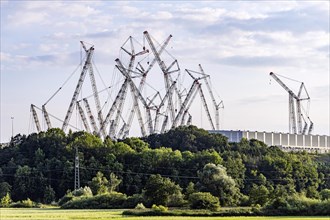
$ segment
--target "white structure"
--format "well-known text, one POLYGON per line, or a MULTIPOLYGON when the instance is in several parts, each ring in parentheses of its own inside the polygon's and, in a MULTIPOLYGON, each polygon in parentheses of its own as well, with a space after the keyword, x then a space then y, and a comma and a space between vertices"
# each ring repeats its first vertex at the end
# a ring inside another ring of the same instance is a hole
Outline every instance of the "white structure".
POLYGON ((219 133, 227 137, 229 142, 240 142, 241 138, 252 139, 256 139, 261 141, 270 146, 278 146, 284 150, 290 151, 305 150, 310 152, 329 153, 330 151, 330 137, 325 135, 308 135, 298 134, 280 133, 270 132, 248 131, 243 131, 221 130, 217 130, 208 132, 212 133, 219 133))

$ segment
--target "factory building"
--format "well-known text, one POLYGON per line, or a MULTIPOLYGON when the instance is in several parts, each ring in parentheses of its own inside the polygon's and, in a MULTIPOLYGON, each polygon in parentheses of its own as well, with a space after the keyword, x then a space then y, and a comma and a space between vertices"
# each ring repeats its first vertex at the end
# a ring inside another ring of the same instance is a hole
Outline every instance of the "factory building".
POLYGON ((314 135, 292 134, 286 133, 266 132, 252 131, 248 131, 218 130, 208 131, 211 133, 219 133, 227 137, 229 142, 240 142, 242 138, 251 139, 255 139, 259 140, 263 142, 269 146, 277 146, 281 148, 286 151, 297 151, 304 150, 309 152, 330 153, 330 137, 325 135, 314 135))

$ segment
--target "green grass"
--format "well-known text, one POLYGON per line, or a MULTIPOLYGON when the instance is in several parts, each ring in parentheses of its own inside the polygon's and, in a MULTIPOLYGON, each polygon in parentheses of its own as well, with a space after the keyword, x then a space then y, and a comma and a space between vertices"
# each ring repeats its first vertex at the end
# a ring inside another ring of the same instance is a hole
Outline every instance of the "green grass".
POLYGON ((54 208, 39 208, 27 209, 21 208, 17 209, 13 208, 6 209, 1 207, 0 212, 0 220, 29 220, 27 219, 39 220, 97 220, 122 219, 133 220, 141 220, 145 219, 150 220, 183 220, 187 219, 192 220, 201 220, 205 219, 210 220, 271 220, 301 220, 299 219, 308 220, 329 220, 329 217, 301 217, 297 216, 293 217, 232 217, 173 217, 169 216, 157 217, 152 216, 148 217, 130 217, 121 215, 123 210, 70 210, 54 208))

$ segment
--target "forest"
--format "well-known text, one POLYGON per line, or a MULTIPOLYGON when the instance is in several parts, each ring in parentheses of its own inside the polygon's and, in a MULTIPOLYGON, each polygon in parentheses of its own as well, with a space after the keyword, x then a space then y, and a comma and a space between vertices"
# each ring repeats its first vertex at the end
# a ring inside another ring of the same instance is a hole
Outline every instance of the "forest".
POLYGON ((171 130, 163 134, 154 134, 141 138, 132 137, 116 141, 107 138, 103 140, 92 134, 84 132, 70 132, 66 134, 60 129, 54 128, 47 131, 28 135, 15 135, 7 147, 0 147, 0 198, 2 207, 22 207, 40 203, 45 204, 55 204, 65 208, 121 208, 150 207, 161 210, 171 207, 188 207, 192 209, 202 209, 217 210, 221 207, 255 207, 257 211, 263 210, 273 214, 330 215, 328 208, 330 204, 330 155, 304 152, 285 152, 274 146, 268 146, 257 140, 243 140, 238 143, 229 143, 226 137, 219 134, 211 134, 207 131, 193 126, 183 126, 171 130), (79 154, 80 188, 74 191, 75 165, 75 154, 77 149, 79 154))

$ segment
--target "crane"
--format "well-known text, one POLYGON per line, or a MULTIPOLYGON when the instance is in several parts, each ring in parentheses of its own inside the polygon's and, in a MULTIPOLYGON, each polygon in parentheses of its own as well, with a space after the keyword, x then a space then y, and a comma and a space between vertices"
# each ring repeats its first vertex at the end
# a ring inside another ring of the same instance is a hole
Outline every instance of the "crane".
MULTIPOLYGON (((156 49, 154 44, 148 32, 146 31, 144 31, 144 35, 147 40, 152 51, 162 71, 164 76, 165 84, 166 91, 168 91, 171 83, 169 78, 169 74, 166 67, 165 63, 160 59, 160 56, 156 49)), ((172 95, 170 92, 168 100, 169 109, 172 120, 174 120, 175 116, 174 108, 173 107, 172 95)), ((172 35, 169 36, 172 37, 172 35)))
MULTIPOLYGON (((289 132, 295 134, 304 134, 305 130, 306 130, 302 125, 302 121, 303 117, 302 110, 301 101, 308 100, 309 102, 310 98, 307 92, 307 91, 303 82, 298 82, 301 83, 298 94, 297 95, 283 82, 278 77, 275 73, 271 72, 270 71, 270 76, 271 76, 288 92, 289 96, 289 132), (306 98, 302 98, 301 96, 303 89, 304 89, 307 96, 306 98)), ((313 129, 313 124, 311 121, 310 127, 312 127, 313 129)), ((297 82, 299 81, 293 80, 297 82)), ((309 118, 308 116, 307 114, 307 118, 309 118)), ((308 132, 309 133, 312 131, 308 132)))
POLYGON ((84 48, 86 52, 87 50, 87 56, 81 73, 75 90, 68 109, 62 126, 62 130, 65 131, 67 127, 73 111, 73 109, 75 105, 79 94, 81 90, 84 79, 85 79, 86 73, 91 64, 91 61, 94 50, 94 48, 93 46, 86 50, 86 48, 82 41, 81 42, 81 43, 84 48))
POLYGON ((31 110, 34 120, 37 130, 38 134, 41 130, 41 129, 37 113, 35 109, 35 105, 31 104, 30 110, 31 110))
POLYGON ((187 106, 187 104, 191 98, 193 94, 197 88, 199 83, 197 77, 193 82, 192 86, 191 86, 189 91, 181 107, 172 124, 172 128, 176 127, 179 120, 182 116, 187 106))
MULTIPOLYGON (((216 129, 219 130, 220 128, 220 124, 219 109, 224 107, 222 99, 218 104, 216 101, 211 88, 208 82, 208 80, 210 77, 208 74, 206 78, 204 78, 204 81, 206 85, 208 90, 214 106, 215 108, 215 113, 216 129)), ((206 75, 200 63, 199 66, 200 70, 203 75, 206 75)))
POLYGON ((147 112, 147 119, 149 128, 149 132, 153 130, 152 125, 150 109, 148 107, 146 102, 143 97, 138 90, 135 85, 132 79, 129 74, 124 67, 119 59, 118 58, 114 61, 118 62, 116 66, 119 70, 128 80, 132 97, 133 99, 134 104, 134 108, 137 113, 140 126, 142 134, 144 137, 146 135, 146 131, 144 127, 144 124, 141 111, 140 110, 138 102, 138 100, 139 98, 145 107, 147 112))

